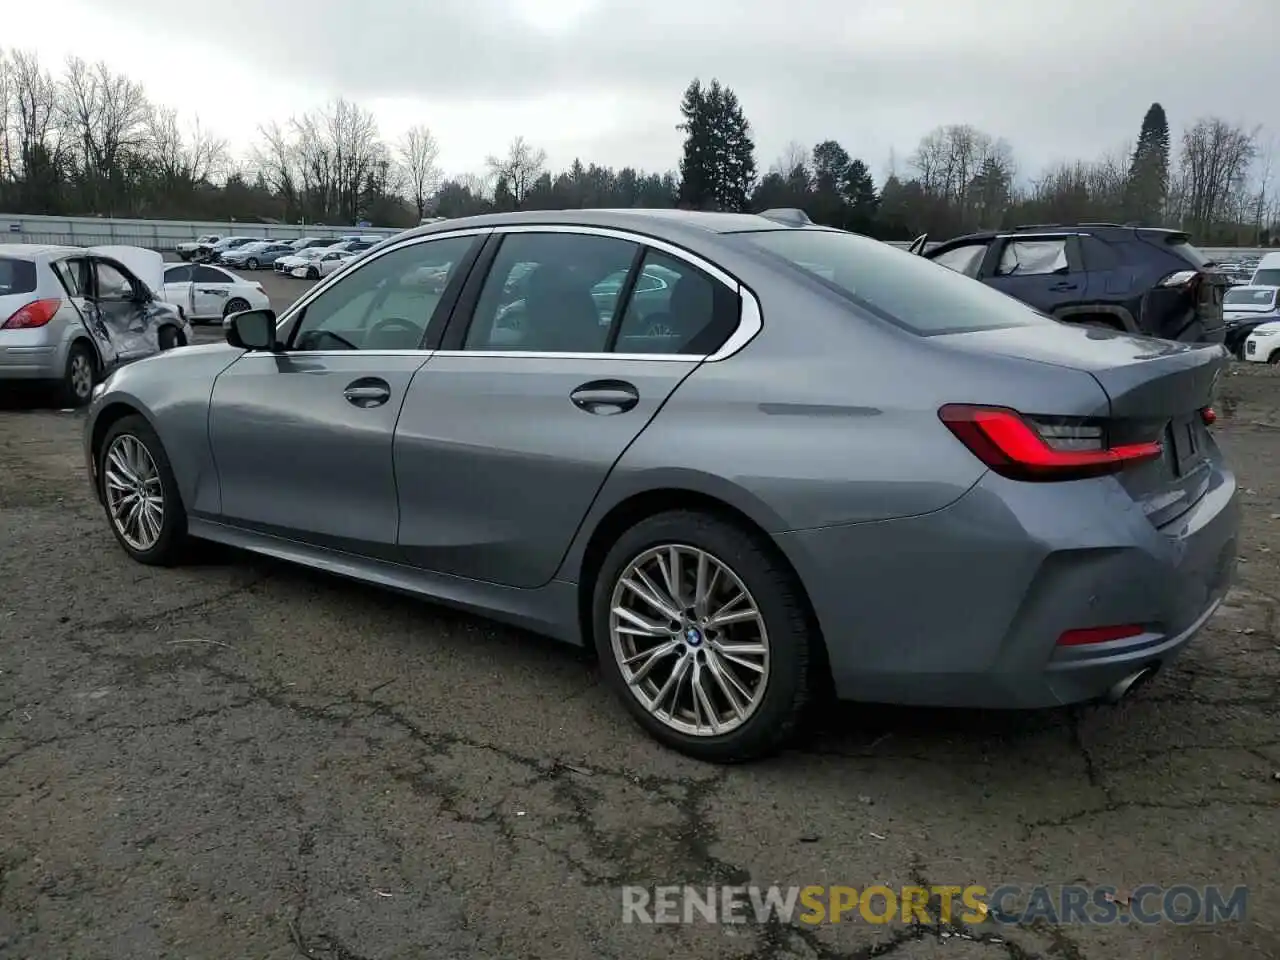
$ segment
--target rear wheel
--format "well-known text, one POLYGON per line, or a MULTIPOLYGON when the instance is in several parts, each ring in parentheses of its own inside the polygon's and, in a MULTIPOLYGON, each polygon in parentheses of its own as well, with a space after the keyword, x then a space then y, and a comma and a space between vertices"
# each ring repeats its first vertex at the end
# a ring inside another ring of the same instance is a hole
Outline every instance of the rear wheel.
POLYGON ((672 511, 646 519, 622 535, 604 560, 593 591, 593 631, 604 676, 640 726, 662 743, 699 760, 728 763, 760 758, 784 746, 796 729, 810 693, 810 630, 803 600, 791 574, 762 540, 736 525, 699 511, 672 511))
POLYGON ((160 328, 158 335, 158 343, 160 351, 167 351, 184 344, 184 339, 179 331, 170 326, 165 326, 160 328))
POLYGON ((250 305, 245 299, 236 297, 230 300, 226 303, 223 313, 224 318, 232 314, 250 309, 250 305))
POLYGON ((112 532, 125 551, 136 561, 150 565, 169 566, 178 562, 186 543, 187 519, 172 469, 159 438, 144 417, 131 415, 122 418, 109 427, 98 451, 98 476, 101 498, 112 532))
POLYGON ((83 407, 90 401, 96 370, 96 357, 92 349, 82 340, 72 344, 68 354, 64 375, 60 390, 60 400, 63 405, 69 407, 83 407))

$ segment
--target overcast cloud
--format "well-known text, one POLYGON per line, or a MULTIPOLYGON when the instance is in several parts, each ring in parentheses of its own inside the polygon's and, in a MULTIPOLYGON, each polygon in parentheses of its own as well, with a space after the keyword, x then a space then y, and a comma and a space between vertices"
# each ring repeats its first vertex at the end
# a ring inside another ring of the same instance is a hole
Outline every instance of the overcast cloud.
POLYGON ((1280 0, 1077 0, 1053 5, 1022 0, 308 0, 227 0, 185 6, 169 0, 62 0, 7 4, 3 43, 37 51, 52 69, 68 54, 106 61, 145 84, 153 98, 195 116, 246 151, 258 125, 345 95, 376 111, 384 136, 393 141, 410 123, 423 122, 437 132, 447 173, 475 170, 517 134, 546 149, 553 167, 574 159, 655 170, 675 169, 679 155, 678 100, 691 77, 716 78, 736 89, 754 129, 759 166, 766 170, 793 138, 808 145, 832 137, 869 162, 879 181, 894 150, 900 167, 923 134, 939 124, 970 123, 1011 142, 1024 176, 1057 159, 1095 156, 1131 141, 1150 102, 1163 102, 1175 132, 1199 116, 1213 114, 1280 133, 1280 0))

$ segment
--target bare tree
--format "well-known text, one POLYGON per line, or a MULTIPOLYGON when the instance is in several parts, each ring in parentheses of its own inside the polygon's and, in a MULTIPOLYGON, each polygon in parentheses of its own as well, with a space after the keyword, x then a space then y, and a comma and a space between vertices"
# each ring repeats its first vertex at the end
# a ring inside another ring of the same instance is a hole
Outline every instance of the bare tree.
POLYGON ((60 105, 63 121, 78 153, 80 173, 87 198, 93 203, 122 200, 145 149, 150 105, 142 87, 124 75, 115 73, 103 62, 91 67, 79 58, 73 57, 68 60, 60 105))
POLYGON ((228 157, 226 141, 213 136, 203 129, 196 117, 189 134, 184 134, 179 123, 177 111, 171 108, 154 109, 148 121, 148 136, 156 172, 168 186, 188 186, 209 181, 226 170, 228 157))
POLYGON ((544 171, 547 158, 545 150, 533 148, 522 136, 518 136, 510 143, 505 159, 491 155, 487 160, 487 166, 498 187, 505 186, 517 209, 521 208, 531 188, 544 171))
POLYGON ((302 215, 301 204, 298 150, 289 134, 274 121, 259 128, 260 143, 254 147, 250 155, 251 168, 264 180, 270 190, 280 196, 284 201, 288 217, 302 215))
POLYGON ((439 189, 443 175, 437 164, 439 147, 435 137, 425 125, 418 125, 409 129, 402 138, 398 147, 399 160, 409 198, 416 208, 419 219, 424 217, 431 199, 439 189))
POLYGON ((1233 216, 1232 201, 1244 187, 1257 152, 1257 130, 1250 131, 1215 117, 1201 119, 1183 132, 1181 159, 1182 186, 1185 192, 1184 225, 1193 230, 1201 243, 1211 235, 1217 224, 1233 216))
POLYGON ((790 176, 798 167, 803 167, 809 171, 811 167, 811 153, 810 149, 796 140, 792 140, 786 145, 770 170, 784 177, 790 176))

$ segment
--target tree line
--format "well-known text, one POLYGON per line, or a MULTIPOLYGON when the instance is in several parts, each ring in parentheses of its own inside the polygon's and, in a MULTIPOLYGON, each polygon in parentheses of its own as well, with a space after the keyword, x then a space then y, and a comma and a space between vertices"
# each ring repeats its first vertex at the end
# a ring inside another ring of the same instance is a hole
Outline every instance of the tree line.
POLYGON ((187 219, 408 226, 427 216, 456 217, 492 211, 605 207, 659 207, 740 211, 801 207, 814 221, 888 239, 909 239, 923 232, 940 238, 974 230, 1053 222, 1131 222, 1182 227, 1205 245, 1280 244, 1280 197, 1272 192, 1271 157, 1258 129, 1214 117, 1191 119, 1174 139, 1162 104, 1151 104, 1132 144, 1095 158, 1061 162, 1030 176, 1019 170, 1009 142, 965 123, 940 126, 923 137, 903 161, 893 157, 880 184, 865 161, 833 137, 811 146, 793 141, 765 171, 759 170, 752 127, 734 90, 715 79, 691 81, 678 104, 684 143, 677 170, 658 172, 575 161, 567 170, 549 170, 545 151, 518 135, 479 172, 446 177, 438 164, 439 146, 428 125, 415 126, 393 143, 382 136, 372 112, 345 99, 262 127, 256 146, 245 156, 234 156, 224 139, 149 99, 141 85, 104 64, 70 58, 55 75, 31 52, 0 53, 0 210, 13 213, 187 219))

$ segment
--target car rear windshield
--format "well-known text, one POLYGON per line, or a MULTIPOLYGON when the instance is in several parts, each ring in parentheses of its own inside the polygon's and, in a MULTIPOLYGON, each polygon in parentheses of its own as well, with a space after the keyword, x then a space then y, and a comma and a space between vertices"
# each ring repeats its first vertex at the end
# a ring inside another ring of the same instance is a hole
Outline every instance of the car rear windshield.
POLYGON ((34 263, 28 260, 11 258, 0 258, 0 295, 24 294, 34 292, 36 288, 36 273, 34 263))
POLYGON ((1259 269, 1254 275, 1251 281, 1253 285, 1276 286, 1280 286, 1280 268, 1259 269))
POLYGON ((834 292, 879 317, 919 335, 934 335, 1053 323, 1051 319, 1020 302, 944 266, 876 240, 844 232, 807 229, 751 232, 736 235, 779 257, 813 277, 834 292))
POLYGON ((1277 289, 1258 289, 1238 287, 1227 291, 1224 297, 1224 304, 1236 305, 1271 306, 1276 297, 1277 289))

